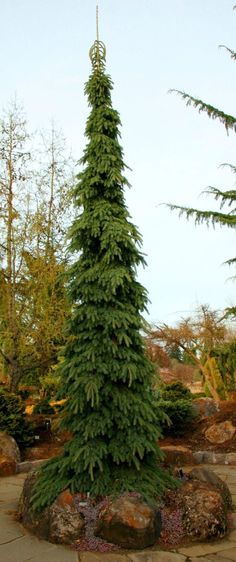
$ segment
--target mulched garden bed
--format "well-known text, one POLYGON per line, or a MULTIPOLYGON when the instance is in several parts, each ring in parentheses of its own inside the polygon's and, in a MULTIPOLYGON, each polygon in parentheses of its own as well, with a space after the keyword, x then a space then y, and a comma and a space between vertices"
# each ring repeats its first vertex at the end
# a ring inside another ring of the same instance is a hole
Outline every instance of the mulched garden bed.
MULTIPOLYGON (((167 436, 160 440, 160 446, 170 445, 187 447, 193 451, 213 451, 217 453, 221 453, 236 452, 236 434, 231 440, 221 444, 212 444, 205 438, 204 434, 207 428, 216 423, 229 420, 236 426, 236 401, 231 400, 220 403, 218 412, 211 416, 199 420, 195 420, 188 426, 184 435, 180 436, 167 436)), ((187 537, 182 524, 182 512, 181 507, 178 503, 177 492, 171 491, 171 500, 160 506, 162 521, 162 530, 161 535, 157 542, 154 546, 147 549, 151 551, 157 548, 164 550, 168 550, 194 543, 191 539, 187 537)), ((98 513, 101 507, 101 501, 106 505, 107 499, 101 499, 99 503, 94 504, 91 500, 84 502, 82 497, 78 494, 76 498, 78 509, 83 514, 87 521, 86 530, 84 537, 74 543, 71 547, 79 551, 111 552, 115 551, 124 552, 124 550, 113 544, 107 543, 94 535, 94 529, 98 513)), ((50 431, 40 431, 38 439, 33 446, 22 451, 22 460, 33 460, 49 458, 59 454, 64 444, 70 437, 69 435, 54 433, 50 431)), ((232 517, 230 513, 228 515, 228 530, 232 529, 232 517)), ((181 477, 187 479, 186 474, 181 477)))
MULTIPOLYGON (((193 544, 193 539, 187 535, 182 522, 183 510, 181 507, 181 488, 176 491, 167 491, 163 499, 158 508, 161 514, 162 526, 161 535, 155 544, 151 547, 145 549, 145 551, 152 551, 158 548, 161 550, 168 550, 188 546, 193 544)), ((97 502, 84 498, 84 495, 76 494, 75 499, 78 511, 85 517, 86 522, 85 535, 73 544, 72 548, 80 552, 88 551, 101 552, 112 552, 117 551, 122 553, 127 551, 114 544, 106 542, 100 538, 94 535, 94 531, 99 512, 107 506, 109 499, 107 498, 101 499, 97 502)), ((228 521, 228 528, 227 535, 233 528, 233 519, 230 510, 227 517, 228 521)), ((188 475, 181 471, 180 479, 183 483, 188 481, 188 475)), ((210 540, 211 543, 216 542, 220 537, 210 540)))
POLYGON ((181 445, 179 446, 187 447, 193 451, 212 451, 219 453, 236 452, 236 435, 229 441, 219 444, 220 443, 214 444, 210 443, 205 437, 204 433, 211 425, 225 421, 229 419, 236 428, 236 401, 222 401, 219 406, 219 411, 213 415, 199 420, 194 420, 186 429, 184 435, 180 436, 167 436, 160 440, 160 445, 163 446, 169 445, 176 446, 181 445))

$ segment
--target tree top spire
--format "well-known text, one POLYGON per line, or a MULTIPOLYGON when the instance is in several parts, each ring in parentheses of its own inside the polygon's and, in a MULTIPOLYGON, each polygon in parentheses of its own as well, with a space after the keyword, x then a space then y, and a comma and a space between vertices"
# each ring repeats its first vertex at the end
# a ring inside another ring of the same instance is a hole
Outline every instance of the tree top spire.
POLYGON ((104 68, 105 64, 106 56, 106 49, 105 45, 99 38, 99 15, 98 4, 96 7, 96 39, 90 49, 89 54, 92 64, 94 70, 99 70, 100 68, 104 68))
POLYGON ((96 9, 96 38, 99 43, 99 8, 97 4, 96 9))

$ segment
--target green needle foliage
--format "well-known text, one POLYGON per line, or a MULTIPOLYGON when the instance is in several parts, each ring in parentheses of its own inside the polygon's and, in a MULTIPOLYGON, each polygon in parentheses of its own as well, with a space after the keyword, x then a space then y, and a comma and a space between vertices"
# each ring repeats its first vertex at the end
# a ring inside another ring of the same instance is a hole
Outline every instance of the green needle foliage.
POLYGON ((91 496, 101 496, 137 490, 148 499, 160 495, 167 485, 173 484, 173 480, 157 463, 163 458, 157 443, 160 434, 160 412, 156 409, 151 388, 153 373, 153 366, 146 356, 141 331, 143 326, 142 313, 147 303, 146 290, 136 280, 136 267, 145 261, 139 249, 141 238, 137 228, 131 223, 124 199, 124 189, 128 184, 123 174, 124 166, 122 149, 119 143, 120 116, 113 108, 111 100, 112 80, 105 72, 105 47, 97 40, 91 50, 92 72, 85 88, 91 110, 86 126, 87 144, 82 158, 83 170, 78 176, 78 183, 74 191, 75 204, 78 209, 78 216, 75 220, 70 231, 71 240, 70 249, 77 257, 70 270, 69 294, 73 312, 67 326, 67 343, 61 368, 62 383, 60 397, 67 397, 61 424, 62 430, 69 430, 73 436, 60 456, 51 460, 42 468, 33 498, 33 509, 41 509, 51 503, 63 489, 68 488, 73 492, 89 492, 91 496))
MULTIPOLYGON (((180 216, 184 214, 188 220, 192 216, 197 224, 205 223, 209 226, 210 224, 215 225, 225 226, 229 228, 236 228, 236 190, 232 189, 228 190, 222 190, 211 186, 204 192, 214 197, 215 201, 219 201, 219 210, 215 211, 207 210, 207 211, 170 204, 168 205, 171 210, 177 210, 180 216)), ((236 132, 236 117, 235 117, 224 112, 209 104, 182 91, 176 90, 170 90, 170 92, 174 92, 181 96, 188 106, 192 106, 198 109, 199 112, 205 112, 210 119, 217 120, 223 124, 227 132, 231 131, 236 132)), ((236 52, 222 45, 220 46, 223 47, 228 51, 232 59, 236 61, 236 52)), ((233 307, 226 309, 226 314, 235 315, 236 313, 236 307, 233 307)), ((230 265, 236 265, 236 256, 224 262, 230 265)), ((229 164, 223 164, 223 166, 228 166, 234 174, 236 171, 236 166, 229 164)))

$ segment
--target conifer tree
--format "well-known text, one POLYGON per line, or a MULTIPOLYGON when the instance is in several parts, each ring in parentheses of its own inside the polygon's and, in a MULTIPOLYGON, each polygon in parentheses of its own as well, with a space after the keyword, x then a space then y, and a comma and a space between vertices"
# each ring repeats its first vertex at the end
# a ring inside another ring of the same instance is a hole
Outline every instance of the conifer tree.
MULTIPOLYGON (((236 198, 236 190, 234 189, 223 190, 215 187, 210 186, 205 192, 219 202, 219 210, 214 211, 208 210, 201 210, 194 208, 185 207, 172 204, 167 205, 173 210, 178 210, 180 215, 184 215, 188 218, 193 217, 196 224, 206 223, 209 227, 210 224, 224 226, 235 229, 236 227, 236 212, 235 208, 236 198)), ((230 131, 236 132, 236 117, 226 113, 210 104, 205 102, 201 99, 196 98, 185 92, 178 90, 171 90, 169 91, 174 92, 181 96, 188 106, 192 106, 198 109, 199 113, 204 112, 213 120, 217 120, 222 124, 223 124, 227 133, 230 131)), ((220 45, 228 51, 232 59, 236 61, 236 51, 222 45, 220 45)), ((232 257, 225 262, 229 265, 236 265, 236 257, 232 257)), ((227 308, 227 313, 235 315, 236 313, 236 307, 227 308)), ((223 164, 223 166, 228 166, 234 174, 236 171, 236 166, 231 164, 223 164)))
MULTIPOLYGON (((236 200, 236 190, 232 189, 228 190, 223 190, 210 186, 206 191, 206 193, 211 195, 220 202, 220 207, 218 211, 207 210, 207 211, 170 204, 169 207, 173 210, 179 210, 180 214, 185 214, 186 218, 194 217, 196 224, 206 223, 207 225, 211 224, 215 225, 217 224, 226 226, 230 228, 236 228, 236 213, 234 208, 236 200), (228 207, 228 212, 221 212, 224 206, 228 207)), ((177 90, 172 90, 179 94, 186 101, 187 105, 192 105, 199 110, 199 112, 205 111, 209 117, 213 119, 217 119, 224 125, 227 132, 230 130, 236 132, 236 117, 229 115, 199 99, 193 97, 185 92, 177 90)), ((228 167, 235 173, 236 171, 236 166, 229 164, 223 164, 228 167)), ((236 258, 227 261, 228 264, 236 263, 236 258)))
POLYGON ((112 79, 105 73, 105 46, 98 38, 90 51, 92 72, 85 88, 91 110, 86 126, 86 136, 88 140, 81 162, 83 168, 74 191, 74 199, 78 214, 70 230, 70 249, 77 256, 70 270, 69 294, 72 305, 72 315, 67 325, 67 342, 64 352, 64 359, 61 369, 62 382, 60 397, 67 397, 61 424, 62 429, 72 432, 72 440, 65 445, 62 454, 42 467, 33 498, 33 509, 40 509, 52 502, 63 489, 68 488, 73 492, 89 492, 91 497, 137 490, 147 498, 158 496, 167 485, 174 484, 169 474, 158 466, 158 462, 162 457, 157 442, 160 435, 159 422, 161 414, 155 407, 151 390, 153 367, 146 355, 141 331, 143 326, 142 312, 147 304, 147 292, 136 279, 136 266, 146 263, 140 250, 141 237, 137 229, 131 222, 124 198, 124 189, 128 184, 123 172, 125 167, 119 139, 120 118, 111 101, 112 79))

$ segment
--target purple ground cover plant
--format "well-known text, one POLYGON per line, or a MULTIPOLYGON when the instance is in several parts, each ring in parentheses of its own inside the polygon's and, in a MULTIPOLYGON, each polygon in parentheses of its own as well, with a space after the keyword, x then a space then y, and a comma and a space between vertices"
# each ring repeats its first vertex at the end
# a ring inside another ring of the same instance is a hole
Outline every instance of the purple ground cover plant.
POLYGON ((176 545, 185 537, 185 533, 182 522, 183 511, 179 508, 174 509, 169 507, 164 507, 161 509, 162 529, 160 538, 163 543, 167 545, 172 545, 170 546, 176 545))
POLYGON ((96 503, 95 501, 88 497, 84 498, 84 495, 80 494, 76 494, 74 498, 75 503, 78 511, 84 517, 85 521, 85 531, 84 536, 76 541, 74 547, 79 551, 91 551, 102 552, 100 553, 115 551, 119 550, 119 546, 107 542, 100 538, 95 536, 94 532, 97 520, 100 512, 108 507, 109 503, 109 498, 104 498, 96 503))
MULTIPOLYGON (((75 494, 74 501, 78 511, 85 518, 85 528, 84 535, 74 543, 75 549, 81 552, 86 551, 93 551, 103 553, 121 550, 119 546, 112 543, 109 543, 98 537, 96 537, 94 533, 98 517, 108 508, 112 498, 110 497, 100 498, 96 500, 92 499, 87 494, 75 494)), ((161 513, 162 525, 162 531, 157 543, 161 542, 165 546, 176 546, 185 538, 185 531, 182 523, 183 511, 179 505, 180 501, 178 495, 175 491, 168 490, 164 496, 162 504, 157 506, 161 513)), ((177 475, 183 483, 188 480, 188 476, 183 474, 177 475)), ((136 492, 128 492, 124 495, 134 497, 142 497, 136 492)))

